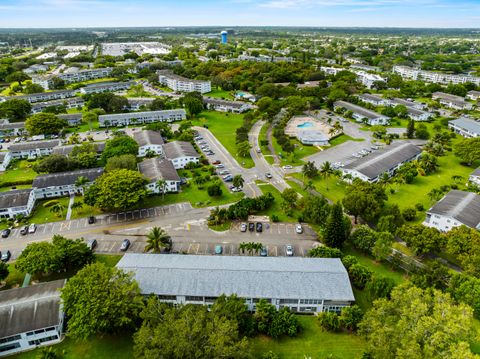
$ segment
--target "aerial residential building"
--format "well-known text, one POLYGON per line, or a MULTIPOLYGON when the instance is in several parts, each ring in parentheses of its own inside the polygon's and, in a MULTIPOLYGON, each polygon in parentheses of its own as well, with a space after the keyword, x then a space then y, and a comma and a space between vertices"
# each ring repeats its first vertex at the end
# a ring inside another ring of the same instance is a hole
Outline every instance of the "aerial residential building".
POLYGON ((422 150, 418 147, 410 143, 398 143, 396 144, 387 146, 384 148, 373 152, 348 164, 341 168, 343 175, 348 175, 353 178, 358 178, 364 181, 371 182, 376 182, 386 173, 390 176, 394 175, 395 171, 404 164, 418 159, 421 155, 422 150))
POLYGON ((211 92, 211 81, 194 80, 190 79, 177 75, 172 72, 168 70, 162 70, 158 72, 159 76, 159 82, 164 85, 176 92, 195 92, 206 93, 211 92))
POLYGON ((0 120, 0 138, 6 137, 17 136, 23 135, 25 132, 25 122, 16 122, 10 123, 7 119, 2 122, 0 120))
POLYGON ((147 98, 127 98, 128 102, 128 108, 133 111, 137 111, 144 108, 147 109, 152 103, 155 99, 156 98, 149 98, 145 97, 147 98))
POLYGON ((0 172, 5 171, 10 163, 11 161, 11 153, 9 152, 0 152, 0 172))
POLYGON ((473 105, 470 103, 466 101, 462 97, 441 92, 434 92, 432 95, 432 99, 437 100, 438 100, 440 104, 444 105, 450 108, 461 110, 468 110, 472 109, 473 105))
POLYGON ((360 99, 360 100, 366 103, 369 103, 375 106, 384 106, 389 104, 389 100, 386 99, 376 95, 368 94, 362 94, 357 97, 360 99))
POLYGON ((467 93, 466 98, 474 101, 478 101, 480 98, 480 91, 478 91, 472 90, 467 93))
POLYGON ((473 83, 480 86, 480 77, 473 76, 461 74, 446 74, 438 72, 426 71, 410 67, 404 66, 393 66, 393 72, 399 74, 403 79, 420 80, 427 82, 442 84, 446 85, 451 84, 456 84, 473 83))
POLYGON ((425 221, 422 223, 426 226, 436 228, 441 231, 446 232, 452 229, 452 228, 464 225, 474 229, 480 230, 480 195, 470 192, 456 190, 452 190, 446 195, 431 208, 427 212, 425 221))
POLYGON ((13 144, 9 146, 9 151, 14 159, 35 159, 44 156, 50 155, 55 147, 60 145, 60 140, 50 140, 48 141, 39 141, 20 143, 13 144))
POLYGON ((126 82, 104 82, 92 84, 86 86, 81 88, 80 91, 83 94, 101 93, 103 92, 112 91, 110 92, 125 90, 130 88, 135 83, 132 81, 128 81, 126 82))
POLYGON ((106 115, 99 115, 99 127, 118 126, 126 126, 132 124, 141 124, 157 122, 169 122, 180 121, 186 119, 186 113, 184 109, 175 109, 171 110, 151 111, 125 113, 106 115))
POLYGON ((52 101, 42 102, 33 103, 31 109, 31 113, 35 114, 41 112, 50 107, 59 107, 63 106, 67 109, 79 108, 83 107, 85 103, 83 97, 71 97, 73 98, 68 98, 61 100, 56 100, 52 101))
POLYGON ((81 124, 82 122, 82 113, 74 113, 70 114, 58 114, 57 117, 61 119, 66 120, 69 126, 76 126, 81 124))
POLYGON ((239 101, 233 101, 217 99, 216 98, 204 97, 203 100, 208 110, 209 109, 223 112, 242 113, 249 110, 253 108, 253 106, 245 102, 239 101))
MULTIPOLYGON (((54 148, 52 152, 54 154, 58 154, 63 155, 68 157, 71 153, 74 148, 81 145, 65 145, 63 146, 59 146, 54 148)), ((97 154, 97 158, 99 158, 104 150, 105 146, 105 142, 96 142, 94 143, 93 143, 95 150, 97 154)))
POLYGON ((50 89, 53 84, 53 78, 57 77, 63 80, 67 84, 71 83, 80 82, 101 78, 108 77, 111 73, 113 69, 111 68, 95 68, 97 69, 92 69, 68 71, 63 72, 56 75, 48 74, 50 75, 36 76, 32 76, 32 83, 37 84, 41 86, 45 89, 50 89))
POLYGON ((138 171, 148 180, 147 189, 154 193, 163 193, 178 192, 180 189, 180 178, 175 168, 170 160, 156 157, 144 160, 138 164, 138 171), (159 181, 165 181, 164 187, 160 187, 158 184, 159 181))
POLYGON ((7 99, 22 99, 27 101, 31 103, 42 102, 56 100, 65 99, 75 97, 79 90, 60 90, 58 91, 53 91, 24 95, 20 96, 10 97, 7 99))
POLYGON ((102 175, 104 171, 103 168, 93 168, 91 169, 86 169, 42 175, 36 177, 32 183, 32 187, 34 190, 36 199, 40 199, 56 197, 67 196, 74 194, 83 194, 84 188, 92 184, 96 179, 102 175), (88 182, 80 186, 75 185, 79 177, 87 178, 88 182))
POLYGON ((222 295, 236 295, 244 300, 249 310, 254 311, 258 302, 263 299, 277 308, 288 307, 291 311, 303 313, 338 312, 355 301, 348 274, 340 259, 336 258, 273 257, 245 256, 221 256, 141 254, 126 253, 116 267, 132 274, 138 283, 142 294, 147 295, 154 294, 163 302, 174 304, 212 305, 216 299, 222 295))
POLYGON ((157 155, 163 155, 163 147, 164 141, 160 133, 156 131, 148 130, 136 131, 133 136, 138 145, 139 145, 138 154, 139 157, 143 157, 150 153, 157 155))
POLYGON ((63 334, 64 324, 64 314, 62 308, 60 294, 60 289, 64 287, 66 279, 57 280, 28 286, 24 287, 0 291, 0 332, 0 356, 5 356, 24 351, 33 349, 39 346, 45 346, 60 342, 63 334))
POLYGON ((177 169, 183 169, 189 162, 198 163, 200 156, 190 142, 182 141, 173 141, 163 145, 163 149, 165 158, 171 160, 176 170, 177 169))
POLYGON ((399 98, 388 99, 390 105, 394 106, 401 105, 405 106, 408 108, 414 108, 418 110, 424 110, 427 106, 423 103, 419 103, 421 102, 407 100, 399 98))
POLYGON ((425 111, 419 110, 415 108, 411 107, 407 107, 407 116, 411 119, 415 121, 427 121, 434 116, 432 115, 434 114, 425 111))
POLYGON ((448 121, 448 127, 454 131, 462 136, 467 138, 471 138, 480 137, 480 122, 467 118, 462 117, 455 120, 448 121))
POLYGON ((357 80, 369 89, 373 88, 374 85, 379 82, 386 82, 385 78, 379 75, 375 74, 368 73, 363 71, 353 71, 357 76, 357 80))
POLYGON ((480 186, 480 167, 478 168, 470 174, 469 178, 469 182, 474 184, 478 186, 480 186))
MULTIPOLYGON (((35 204, 35 197, 34 193, 32 189, 23 189, 19 190, 12 190, 8 191, 0 192, 0 219, 9 218, 14 218, 18 215, 29 216, 32 211, 35 204)), ((2 343, 0 340, 0 345, 2 343)), ((4 326, 2 325, 0 328, 4 326)))
POLYGON ((339 108, 343 108, 347 111, 351 111, 354 119, 358 122, 365 122, 370 125, 388 125, 391 119, 387 116, 382 115, 376 112, 369 110, 357 105, 344 101, 337 101, 333 104, 335 109, 339 108))

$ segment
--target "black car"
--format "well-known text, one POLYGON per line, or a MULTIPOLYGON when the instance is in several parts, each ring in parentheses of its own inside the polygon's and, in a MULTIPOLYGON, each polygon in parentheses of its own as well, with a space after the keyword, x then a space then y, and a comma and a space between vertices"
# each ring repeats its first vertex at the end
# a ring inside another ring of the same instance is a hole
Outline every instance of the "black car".
POLYGON ((95 239, 91 239, 87 241, 87 247, 92 251, 94 250, 97 245, 97 240, 95 239))
POLYGON ((88 223, 90 224, 94 224, 96 220, 97 219, 93 216, 89 216, 88 219, 88 223))
POLYGON ((261 222, 257 222, 256 225, 256 232, 262 232, 263 230, 263 226, 261 222))
POLYGON ((120 249, 120 250, 125 252, 126 251, 127 251, 131 243, 130 243, 129 239, 124 239, 122 242, 120 249))
POLYGON ((7 251, 1 253, 1 257, 0 257, 2 262, 6 262, 10 259, 11 255, 11 253, 8 249, 7 251))
POLYGON ((25 227, 24 225, 20 231, 20 234, 23 235, 29 234, 28 233, 28 227, 26 224, 25 227))
POLYGON ((248 228, 250 232, 253 232, 255 229, 255 224, 252 222, 251 221, 248 225, 248 228))
POLYGON ((4 230, 3 229, 1 236, 2 238, 6 238, 10 235, 11 231, 12 230, 8 228, 4 230))

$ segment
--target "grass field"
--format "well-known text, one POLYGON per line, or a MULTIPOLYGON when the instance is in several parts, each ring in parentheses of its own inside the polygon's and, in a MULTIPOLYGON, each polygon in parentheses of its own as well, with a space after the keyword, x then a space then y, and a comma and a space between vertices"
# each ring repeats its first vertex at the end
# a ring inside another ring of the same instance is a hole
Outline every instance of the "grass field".
POLYGON ((211 92, 205 94, 205 96, 215 98, 219 98, 229 100, 233 100, 234 98, 231 93, 232 92, 228 91, 222 90, 223 89, 216 87, 218 88, 213 88, 211 92))
MULTIPOLYGON (((319 176, 313 180, 314 189, 320 193, 327 198, 335 202, 341 200, 345 196, 346 192, 347 184, 344 182, 333 176, 328 179, 319 176)), ((308 181, 306 178, 304 181, 304 176, 300 173, 296 173, 291 175, 292 176, 306 182, 308 181)))
POLYGON ((37 201, 32 215, 29 219, 29 223, 41 224, 44 223, 59 221, 65 220, 68 206, 69 202, 69 197, 59 197, 61 198, 56 198, 37 201), (52 200, 57 201, 64 206, 63 214, 60 217, 50 211, 50 207, 44 207, 45 203, 52 200))
POLYGON ((33 180, 38 174, 32 169, 33 163, 25 160, 19 160, 21 161, 16 161, 12 163, 7 171, 3 172, 0 177, 0 187, 2 183, 33 182, 33 180))
POLYGON ((259 358, 265 353, 272 351, 282 358, 334 358, 338 359, 359 358, 365 347, 365 343, 359 336, 345 333, 335 333, 323 332, 317 324, 316 317, 312 316, 297 316, 303 328, 302 334, 295 338, 284 338, 276 340, 264 336, 260 336, 251 340, 251 346, 253 351, 254 357, 259 358))
POLYGON ((321 150, 315 146, 304 145, 296 139, 291 138, 290 140, 295 147, 294 152, 290 154, 284 153, 281 147, 277 142, 276 138, 272 136, 272 143, 276 154, 280 157, 281 161, 281 165, 287 165, 298 166, 304 164, 303 158, 311 155, 316 153, 321 150))
MULTIPOLYGON (((260 148, 264 157, 269 164, 273 164, 274 163, 274 159, 269 149, 268 144, 266 145, 260 145, 260 148)), ((267 121, 262 127, 260 132, 259 135, 259 142, 267 140, 267 131, 270 124, 267 121)))
POLYGON ((204 111, 198 115, 198 119, 191 122, 197 126, 202 126, 206 125, 213 134, 236 160, 239 164, 245 168, 250 168, 254 166, 254 163, 250 156, 246 157, 241 157, 237 155, 237 146, 235 141, 236 139, 235 134, 237 129, 243 125, 243 116, 237 114, 216 112, 214 111, 204 111))
POLYGON ((79 209, 75 210, 76 209, 72 210, 72 212, 71 219, 75 219, 85 217, 91 216, 95 216, 101 214, 102 212, 100 209, 90 206, 84 203, 83 201, 83 197, 79 196, 76 196, 74 202, 83 202, 83 206, 79 209))
POLYGON ((361 138, 354 138, 345 134, 341 134, 341 135, 336 137, 329 141, 330 145, 331 146, 325 148, 330 148, 341 144, 345 142, 350 141, 361 142, 365 140, 361 138))
MULTIPOLYGON (((14 185, 15 189, 24 189, 31 188, 31 185, 14 185)), ((12 186, 8 186, 4 187, 0 187, 0 192, 3 192, 12 190, 12 186)))
POLYGON ((298 211, 293 211, 292 216, 287 216, 281 208, 282 199, 281 194, 273 185, 259 181, 257 181, 258 187, 262 190, 263 194, 270 193, 275 197, 275 201, 271 208, 258 214, 265 215, 269 216, 276 215, 280 222, 296 222, 300 214, 298 211))

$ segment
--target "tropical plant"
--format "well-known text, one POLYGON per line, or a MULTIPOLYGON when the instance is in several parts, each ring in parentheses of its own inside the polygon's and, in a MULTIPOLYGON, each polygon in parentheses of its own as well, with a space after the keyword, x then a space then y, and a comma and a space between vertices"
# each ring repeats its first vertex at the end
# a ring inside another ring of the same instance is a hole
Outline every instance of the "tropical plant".
POLYGON ((172 245, 171 241, 171 237, 166 233, 166 231, 159 227, 153 227, 150 232, 146 235, 147 239, 147 244, 144 249, 145 252, 153 251, 155 253, 160 253, 163 248, 170 251, 172 245))
POLYGON ((155 186, 158 191, 162 193, 162 199, 163 201, 164 197, 166 190, 167 184, 166 180, 162 179, 160 179, 156 181, 155 186))

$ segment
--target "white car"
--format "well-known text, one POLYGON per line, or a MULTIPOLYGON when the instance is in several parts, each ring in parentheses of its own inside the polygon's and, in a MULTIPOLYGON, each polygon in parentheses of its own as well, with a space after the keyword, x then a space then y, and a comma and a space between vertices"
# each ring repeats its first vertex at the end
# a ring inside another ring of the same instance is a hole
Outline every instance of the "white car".
POLYGON ((294 254, 293 246, 291 245, 287 245, 286 248, 286 256, 293 256, 294 254))
POLYGON ((295 228, 296 233, 298 234, 302 234, 303 232, 303 226, 302 228, 301 224, 297 224, 295 228))
POLYGON ((285 170, 288 170, 293 168, 294 167, 290 165, 287 165, 283 166, 284 171, 285 170))
POLYGON ((242 223, 240 227, 240 231, 242 232, 246 232, 247 230, 247 225, 246 223, 242 223))
POLYGON ((28 229, 28 233, 32 233, 31 234, 36 232, 37 227, 36 224, 32 223, 32 225, 31 223, 28 229))

